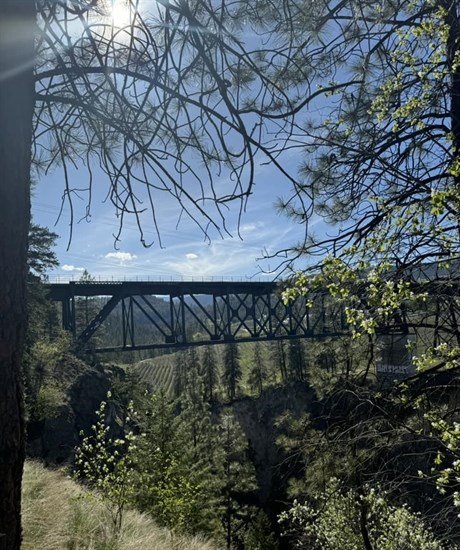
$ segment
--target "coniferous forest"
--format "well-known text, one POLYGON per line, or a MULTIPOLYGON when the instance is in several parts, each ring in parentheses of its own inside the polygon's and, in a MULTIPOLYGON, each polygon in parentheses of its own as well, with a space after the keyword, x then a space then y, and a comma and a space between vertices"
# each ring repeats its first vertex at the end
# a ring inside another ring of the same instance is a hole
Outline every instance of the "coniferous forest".
MULTIPOLYGON (((24 376, 26 392, 29 456, 41 461, 49 468, 63 467, 103 509, 101 537, 110 548, 122 548, 125 525, 137 510, 160 528, 167 528, 183 545, 182 535, 219 548, 234 549, 348 548, 429 549, 456 548, 460 544, 455 473, 448 450, 455 450, 456 432, 447 424, 458 408, 456 373, 441 372, 402 383, 377 369, 386 353, 380 338, 345 336, 320 340, 300 339, 193 347, 148 358, 136 357, 135 352, 108 359, 74 349, 70 336, 61 329, 57 306, 48 301, 39 274, 57 261, 51 249, 55 236, 44 228, 30 227, 37 242, 30 263, 29 287, 30 320, 24 376)), ((96 298, 83 309, 96 310, 96 298)))

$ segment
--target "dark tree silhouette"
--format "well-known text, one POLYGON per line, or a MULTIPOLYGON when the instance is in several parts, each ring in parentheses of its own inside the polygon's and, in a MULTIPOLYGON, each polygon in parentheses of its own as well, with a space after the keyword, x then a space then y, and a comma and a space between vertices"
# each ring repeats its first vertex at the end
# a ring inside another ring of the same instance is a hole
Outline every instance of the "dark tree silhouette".
POLYGON ((268 377, 266 363, 265 365, 262 349, 260 342, 255 342, 253 350, 252 365, 250 371, 248 381, 252 390, 256 392, 261 395, 264 388, 264 384, 268 377))
POLYGON ((31 222, 28 235, 28 260, 29 272, 34 276, 39 276, 45 274, 47 270, 57 267, 59 264, 56 254, 53 249, 58 235, 47 228, 31 222))
POLYGON ((211 404, 215 401, 216 388, 218 387, 219 376, 219 372, 217 360, 214 350, 212 346, 205 346, 201 355, 201 374, 203 378, 204 386, 204 401, 205 401, 211 404))
POLYGON ((1 122, 0 143, 0 381, 0 534, 5 534, 5 548, 19 549, 21 536, 20 517, 20 501, 24 446, 20 365, 26 325, 27 240, 29 225, 29 196, 33 109, 34 105, 33 76, 35 9, 33 0, 23 1, 6 0, 0 3, 0 118, 1 122))
POLYGON ((242 375, 242 369, 241 369, 238 345, 234 343, 225 344, 223 367, 223 371, 222 376, 228 399, 230 403, 234 401, 239 391, 242 375))

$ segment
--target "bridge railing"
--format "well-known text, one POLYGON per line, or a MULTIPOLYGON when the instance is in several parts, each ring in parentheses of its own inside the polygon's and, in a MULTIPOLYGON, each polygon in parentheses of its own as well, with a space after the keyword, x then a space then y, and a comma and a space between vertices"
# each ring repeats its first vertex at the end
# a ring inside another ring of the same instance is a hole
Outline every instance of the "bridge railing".
POLYGON ((120 283, 127 282, 218 282, 227 283, 238 282, 271 282, 274 276, 255 277, 233 276, 159 276, 155 275, 141 276, 125 276, 121 277, 115 276, 98 275, 94 276, 89 280, 82 280, 79 275, 72 276, 52 275, 46 277, 46 282, 53 284, 83 283, 87 284, 88 282, 96 284, 120 283))

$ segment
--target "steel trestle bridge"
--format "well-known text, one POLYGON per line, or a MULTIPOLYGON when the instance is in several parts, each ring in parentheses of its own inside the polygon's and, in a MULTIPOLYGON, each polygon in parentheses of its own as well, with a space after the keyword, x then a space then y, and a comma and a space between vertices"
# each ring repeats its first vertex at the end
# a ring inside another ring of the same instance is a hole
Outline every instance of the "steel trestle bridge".
POLYGON ((303 338, 319 338, 344 334, 347 330, 342 308, 327 298, 325 293, 318 292, 306 299, 300 298, 289 304, 282 303, 279 284, 272 282, 204 282, 170 281, 76 282, 46 284, 50 299, 61 304, 63 328, 73 333, 77 343, 81 348, 90 347, 98 352, 107 352, 164 348, 177 348, 190 346, 237 342, 303 338), (104 332, 110 344, 104 345, 104 332), (114 345, 115 335, 119 341, 114 345))

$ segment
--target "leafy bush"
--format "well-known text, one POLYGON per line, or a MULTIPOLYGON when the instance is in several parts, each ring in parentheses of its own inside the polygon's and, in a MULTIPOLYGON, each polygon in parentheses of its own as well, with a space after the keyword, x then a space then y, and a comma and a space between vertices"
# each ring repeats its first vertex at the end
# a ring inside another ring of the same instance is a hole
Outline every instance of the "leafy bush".
POLYGON ((33 420, 39 421, 47 419, 54 418, 58 415, 60 407, 65 403, 66 397, 65 391, 57 383, 50 382, 39 389, 34 407, 31 412, 31 416, 33 420))
POLYGON ((384 493, 366 486, 361 493, 354 489, 342 490, 337 479, 331 479, 324 492, 317 494, 313 505, 295 502, 292 508, 280 517, 280 522, 286 525, 285 535, 293 537, 296 548, 315 550, 360 550, 376 549, 381 550, 446 550, 450 548, 439 541, 424 523, 420 515, 415 514, 405 505, 397 507, 389 504, 384 493))
MULTIPOLYGON (((134 455, 137 436, 131 431, 122 438, 114 439, 108 436, 109 426, 106 422, 106 416, 107 402, 102 401, 96 414, 98 420, 92 427, 92 435, 85 437, 80 446, 76 451, 75 462, 77 469, 76 476, 85 479, 95 490, 94 494, 104 503, 109 511, 115 536, 121 531, 125 507, 131 501, 135 487, 133 480, 135 469, 135 462, 134 455)), ((133 414, 132 405, 128 406, 128 414, 133 414)), ((112 397, 109 391, 107 398, 112 397)))

